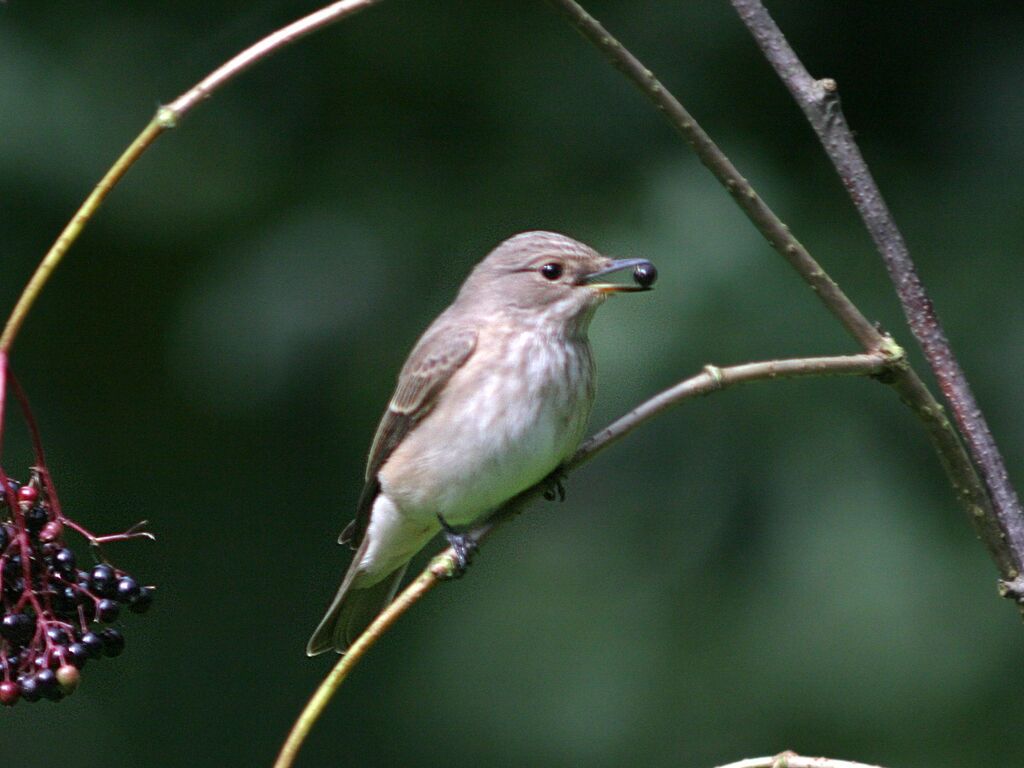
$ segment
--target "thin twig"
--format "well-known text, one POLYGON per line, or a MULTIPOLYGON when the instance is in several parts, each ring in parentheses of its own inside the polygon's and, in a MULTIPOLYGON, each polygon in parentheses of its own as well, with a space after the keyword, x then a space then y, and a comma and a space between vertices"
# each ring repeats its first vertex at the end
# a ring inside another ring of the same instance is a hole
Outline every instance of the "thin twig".
POLYGON ((340 0, 308 15, 276 31, 243 51, 219 67, 197 84, 161 109, 174 121, 179 120, 197 104, 208 97, 215 91, 255 64, 297 40, 377 3, 382 0, 340 0))
MULTIPOLYGON (((638 427, 672 406, 685 400, 723 390, 731 386, 756 381, 833 376, 881 376, 901 364, 901 360, 882 353, 765 361, 721 368, 709 365, 700 373, 654 396, 585 441, 563 468, 567 471, 579 467, 638 427)), ((273 768, 289 768, 312 728, 352 669, 391 626, 418 601, 442 581, 451 577, 457 568, 454 549, 448 547, 432 559, 428 565, 369 626, 350 647, 320 684, 291 729, 273 768)), ((519 512, 522 506, 545 491, 547 483, 542 481, 511 499, 486 521, 474 528, 471 534, 476 543, 482 542, 502 523, 519 512)))
POLYGON ((856 207, 886 266, 910 327, 932 369, 989 492, 1000 530, 1013 557, 1018 575, 1008 574, 1018 584, 1005 584, 1003 593, 1020 601, 1024 600, 1024 583, 1019 575, 1024 569, 1024 514, 1001 455, 918 274, 905 242, 854 139, 841 108, 836 82, 830 79, 817 80, 812 77, 760 0, 730 0, 773 68, 789 90, 809 121, 856 207))
POLYGON ((51 275, 93 215, 113 188, 137 159, 164 129, 155 118, 143 130, 102 178, 63 230, 37 267, 14 307, 0 337, 0 351, 8 353, 29 311, 51 275))
POLYGON ((293 726, 274 764, 274 768, 285 768, 292 765, 297 754, 313 726, 336 691, 356 664, 397 619, 428 592, 440 583, 444 577, 451 574, 454 568, 454 561, 446 552, 434 558, 425 570, 401 592, 386 610, 379 614, 339 660, 326 678, 322 681, 293 726))
POLYGON ((811 757, 801 756, 791 752, 784 752, 778 755, 747 759, 721 766, 717 768, 879 768, 878 766, 861 763, 822 757, 811 757))
POLYGON ((817 294, 821 300, 866 351, 876 351, 884 343, 885 337, 860 311, 761 198, 749 183, 693 117, 652 72, 582 7, 572 0, 550 0, 589 41, 599 48, 609 61, 648 97, 682 135, 702 162, 729 192, 743 211, 777 252, 791 264, 817 294))
POLYGON ((0 335, 0 352, 9 352, 28 313, 52 274, 82 231, 114 187, 149 146, 165 131, 176 126, 189 111, 212 93, 259 61, 266 58, 296 40, 382 0, 342 0, 306 16, 266 37, 230 60, 169 104, 162 107, 99 182, 63 230, 39 264, 22 293, 0 335))
MULTIPOLYGON (((782 255, 818 295, 820 299, 867 352, 882 350, 894 343, 874 327, 790 232, 788 228, 766 204, 690 114, 645 65, 641 62, 574 0, 548 0, 565 14, 573 25, 661 111, 686 140, 702 162, 728 190, 737 204, 776 251, 782 255)), ((944 409, 908 364, 893 367, 888 382, 921 421, 957 498, 964 508, 1005 579, 1015 579, 1020 572, 1003 538, 999 522, 994 516, 987 488, 979 477, 944 409)))

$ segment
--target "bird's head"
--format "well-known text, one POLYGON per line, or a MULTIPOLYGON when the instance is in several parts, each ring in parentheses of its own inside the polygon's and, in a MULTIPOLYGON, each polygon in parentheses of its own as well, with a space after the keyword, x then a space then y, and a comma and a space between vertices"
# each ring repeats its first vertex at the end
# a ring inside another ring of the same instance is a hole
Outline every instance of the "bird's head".
POLYGON ((459 303, 472 304, 479 313, 510 313, 517 323, 550 323, 563 326, 568 330, 584 330, 595 309, 612 293, 649 291, 657 276, 656 268, 649 261, 642 259, 612 259, 569 237, 551 232, 533 231, 516 235, 501 243, 480 262, 467 279, 460 292, 459 303), (613 281, 614 275, 633 268, 633 282, 613 281))

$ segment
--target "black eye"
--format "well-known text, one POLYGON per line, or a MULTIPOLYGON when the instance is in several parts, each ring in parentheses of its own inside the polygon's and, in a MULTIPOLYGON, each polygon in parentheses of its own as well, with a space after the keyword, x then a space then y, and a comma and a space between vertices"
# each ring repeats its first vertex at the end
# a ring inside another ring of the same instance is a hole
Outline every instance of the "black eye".
POLYGON ((540 269, 540 273, 545 279, 553 281, 559 279, 563 273, 563 266, 559 263, 555 262, 551 262, 543 265, 540 269))

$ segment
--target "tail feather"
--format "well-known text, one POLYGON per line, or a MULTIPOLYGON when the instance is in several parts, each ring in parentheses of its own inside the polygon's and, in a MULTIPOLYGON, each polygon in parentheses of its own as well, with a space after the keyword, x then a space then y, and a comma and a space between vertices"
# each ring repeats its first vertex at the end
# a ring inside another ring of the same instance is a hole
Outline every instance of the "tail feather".
POLYGON ((314 656, 332 649, 343 654, 381 611, 392 601, 408 564, 403 565, 379 581, 366 587, 360 587, 354 582, 361 556, 358 551, 352 565, 330 606, 308 643, 306 651, 308 656, 314 656))

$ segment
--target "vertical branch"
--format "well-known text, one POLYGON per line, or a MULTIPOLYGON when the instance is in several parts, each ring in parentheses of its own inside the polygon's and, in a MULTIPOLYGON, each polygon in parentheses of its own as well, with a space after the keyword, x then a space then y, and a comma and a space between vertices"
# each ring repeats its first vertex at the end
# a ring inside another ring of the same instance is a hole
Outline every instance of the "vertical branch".
POLYGON ((730 0, 767 59, 805 114, 837 171, 886 266, 911 330, 920 345, 951 408, 954 418, 988 490, 999 527, 1013 556, 1016 571, 1003 586, 1004 594, 1024 602, 1024 579, 1019 575, 1024 568, 1024 512, 1007 472, 1003 459, 919 276, 906 244, 854 139, 841 109, 836 82, 830 79, 814 80, 760 0, 730 0))
POLYGON ((598 47, 610 62, 651 100, 689 144, 699 159, 728 191, 741 209, 775 250, 799 273, 829 310, 866 352, 876 352, 884 345, 885 337, 861 312, 801 244, 688 111, 645 65, 614 37, 592 16, 574 0, 551 0, 585 38, 598 47))
MULTIPOLYGON (((690 114, 647 67, 574 0, 548 0, 654 105, 684 137, 700 160, 730 193, 736 203, 778 253, 783 256, 813 290, 828 309, 867 352, 886 351, 902 359, 902 350, 871 324, 768 206, 690 114)), ((956 495, 1004 578, 1003 589, 1013 596, 1021 574, 1021 560, 992 509, 989 491, 978 475, 945 411, 913 369, 905 361, 884 379, 919 419, 956 495)))

